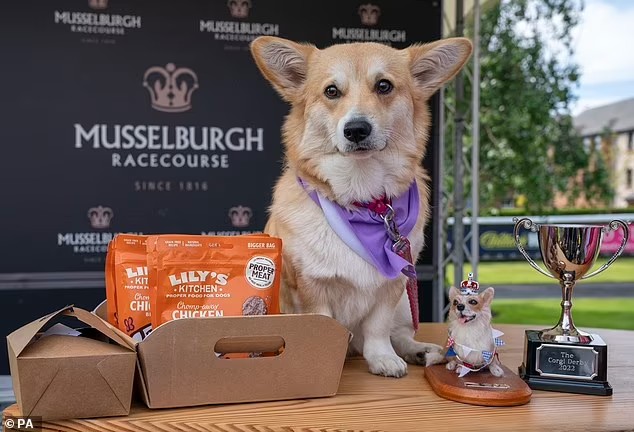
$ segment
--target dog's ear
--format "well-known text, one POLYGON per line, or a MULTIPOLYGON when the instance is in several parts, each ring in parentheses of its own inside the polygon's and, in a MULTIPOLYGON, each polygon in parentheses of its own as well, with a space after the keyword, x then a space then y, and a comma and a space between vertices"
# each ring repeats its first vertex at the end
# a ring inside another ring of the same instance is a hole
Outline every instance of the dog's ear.
POLYGON ((410 56, 410 66, 416 85, 422 92, 425 97, 430 97, 444 84, 453 78, 460 70, 464 65, 470 56, 472 51, 472 44, 467 38, 450 38, 423 45, 417 45, 407 48, 410 56))
POLYGON ((262 36, 255 39, 250 46, 252 54, 258 67, 264 76, 287 102, 293 101, 301 92, 306 76, 308 57, 318 49, 314 45, 300 44, 282 38, 266 36, 262 36))
POLYGON ((484 306, 490 306, 494 296, 494 289, 493 287, 489 287, 483 291, 481 295, 483 300, 484 306))
POLYGON ((451 300, 460 294, 456 287, 452 286, 451 285, 448 295, 450 300, 451 300))

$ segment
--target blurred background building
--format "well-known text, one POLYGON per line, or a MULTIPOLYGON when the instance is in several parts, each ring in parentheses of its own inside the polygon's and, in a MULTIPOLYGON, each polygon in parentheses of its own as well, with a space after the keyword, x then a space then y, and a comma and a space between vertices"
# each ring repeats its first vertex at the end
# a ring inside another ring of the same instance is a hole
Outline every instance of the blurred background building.
POLYGON ((592 144, 598 145, 603 153, 611 174, 611 182, 614 189, 614 196, 609 206, 616 208, 623 208, 634 205, 634 97, 620 101, 586 110, 581 113, 574 118, 574 125, 582 137, 586 147, 590 148, 592 144))

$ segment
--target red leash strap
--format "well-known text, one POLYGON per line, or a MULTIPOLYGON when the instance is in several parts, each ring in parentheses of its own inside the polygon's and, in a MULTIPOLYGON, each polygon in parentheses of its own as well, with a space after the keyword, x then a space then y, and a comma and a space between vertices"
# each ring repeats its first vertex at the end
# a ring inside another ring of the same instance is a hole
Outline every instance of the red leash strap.
MULTIPOLYGON (((419 313, 418 290, 417 278, 413 275, 408 275, 406 286, 407 295, 408 297, 414 330, 418 330, 419 324, 419 313)), ((408 239, 403 237, 402 237, 400 241, 394 244, 396 247, 400 242, 405 243, 397 250, 393 251, 413 265, 413 261, 411 251, 411 247, 408 239)))

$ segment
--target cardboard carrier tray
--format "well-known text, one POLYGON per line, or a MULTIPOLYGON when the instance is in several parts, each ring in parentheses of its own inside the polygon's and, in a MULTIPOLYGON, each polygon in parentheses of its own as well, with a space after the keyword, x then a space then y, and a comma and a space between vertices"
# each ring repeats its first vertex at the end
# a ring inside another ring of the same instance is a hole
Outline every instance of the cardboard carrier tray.
MULTIPOLYGON (((351 335, 349 331, 334 319, 320 315, 307 314, 303 315, 273 315, 178 319, 163 324, 151 332, 144 340, 137 342, 118 330, 120 334, 137 353, 138 386, 144 402, 151 408, 167 408, 213 404, 265 401, 333 396, 337 392, 351 335), (226 358, 217 353, 243 353, 237 358, 226 358), (254 357, 248 353, 263 353, 254 357)), ((105 320, 106 314, 106 302, 102 302, 93 313, 105 320)))

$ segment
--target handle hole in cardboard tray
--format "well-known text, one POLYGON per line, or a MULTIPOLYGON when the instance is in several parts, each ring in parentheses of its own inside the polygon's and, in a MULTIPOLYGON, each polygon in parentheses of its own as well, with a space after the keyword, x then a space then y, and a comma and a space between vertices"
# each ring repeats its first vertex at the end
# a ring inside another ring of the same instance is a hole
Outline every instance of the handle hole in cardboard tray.
POLYGON ((218 358, 227 359, 270 357, 278 356, 285 350, 285 340, 279 336, 237 336, 233 337, 226 337, 217 341, 214 347, 215 354, 218 358))

